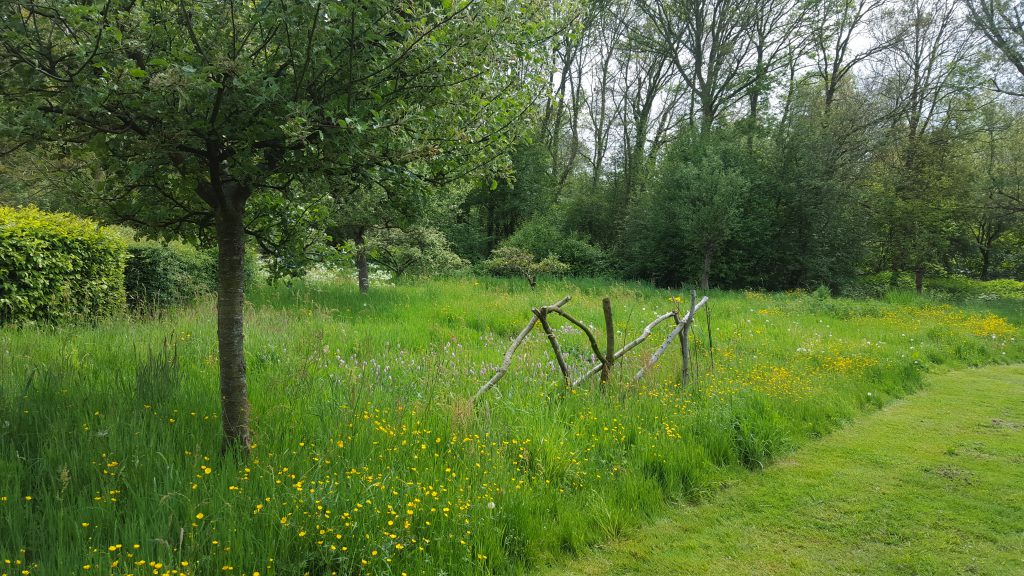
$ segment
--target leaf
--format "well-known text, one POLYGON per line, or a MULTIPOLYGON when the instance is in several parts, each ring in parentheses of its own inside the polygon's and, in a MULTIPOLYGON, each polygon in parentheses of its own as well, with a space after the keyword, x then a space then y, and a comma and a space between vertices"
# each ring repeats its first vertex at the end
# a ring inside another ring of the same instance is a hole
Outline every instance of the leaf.
POLYGON ((131 68, 128 72, 132 77, 141 78, 148 76, 148 74, 146 71, 139 68, 131 68))

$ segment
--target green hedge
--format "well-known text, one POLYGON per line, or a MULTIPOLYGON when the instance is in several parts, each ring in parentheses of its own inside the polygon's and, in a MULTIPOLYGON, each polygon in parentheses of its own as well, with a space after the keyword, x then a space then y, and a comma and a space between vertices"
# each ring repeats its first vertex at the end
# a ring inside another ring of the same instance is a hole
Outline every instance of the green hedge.
POLYGON ((0 322, 64 322, 115 314, 124 311, 126 300, 124 272, 127 255, 126 244, 116 233, 89 220, 62 213, 48 213, 33 207, 23 208, 0 207, 0 322))
MULTIPOLYGON (((203 249, 177 241, 165 242, 154 240, 131 240, 128 248, 129 257, 125 273, 128 305, 136 312, 189 304, 203 296, 215 293, 217 288, 217 261, 215 249, 203 249)), ((249 247, 246 252, 246 291, 254 284, 259 264, 255 251, 249 247)))
POLYGON ((214 254, 180 242, 163 243, 151 240, 139 240, 129 246, 130 257, 125 272, 125 281, 129 306, 134 310, 157 308, 187 304, 206 294, 216 292, 216 259, 214 254))

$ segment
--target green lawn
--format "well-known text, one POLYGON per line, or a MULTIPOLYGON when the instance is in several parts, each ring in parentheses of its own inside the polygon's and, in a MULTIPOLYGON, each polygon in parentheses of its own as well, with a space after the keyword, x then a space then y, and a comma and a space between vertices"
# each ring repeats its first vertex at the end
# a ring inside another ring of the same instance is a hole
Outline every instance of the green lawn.
POLYGON ((810 442, 787 459, 761 473, 742 475, 737 483, 699 506, 680 506, 664 518, 567 566, 556 567, 549 573, 572 575, 652 574, 764 575, 777 574, 866 574, 923 575, 961 574, 1024 575, 1024 366, 958 371, 931 378, 928 388, 819 441, 810 442))

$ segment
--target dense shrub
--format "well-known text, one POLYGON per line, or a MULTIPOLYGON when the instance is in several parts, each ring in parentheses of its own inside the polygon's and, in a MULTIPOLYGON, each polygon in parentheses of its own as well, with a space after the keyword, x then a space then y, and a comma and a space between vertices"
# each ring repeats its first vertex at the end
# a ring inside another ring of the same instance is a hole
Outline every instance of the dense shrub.
POLYGON ((124 268, 127 254, 125 242, 112 231, 89 220, 62 213, 48 213, 33 207, 25 208, 0 207, 0 322, 61 322, 114 314, 123 311, 125 304, 124 268))
POLYGON ((604 250, 590 242, 588 238, 576 232, 565 233, 551 216, 543 215, 526 223, 502 244, 516 247, 527 251, 539 258, 549 255, 553 255, 569 266, 573 274, 588 276, 600 276, 609 272, 609 258, 604 250))
MULTIPOLYGON (((924 290, 930 298, 958 302, 975 299, 985 300, 1004 299, 1024 299, 1024 282, 1008 279, 984 281, 957 276, 925 277, 924 290)), ((860 277, 842 288, 842 295, 860 298, 884 298, 891 301, 895 297, 909 297, 914 288, 914 280, 912 275, 907 274, 901 275, 894 284, 891 273, 885 272, 860 277)))
POLYGON ((186 304, 205 294, 216 291, 216 260, 213 254, 179 242, 162 242, 150 240, 139 240, 129 246, 130 255, 125 272, 125 282, 128 304, 135 310, 150 307, 163 307, 186 304))
POLYGON ((451 244, 440 230, 424 226, 412 226, 407 229, 391 228, 375 229, 368 234, 366 245, 369 261, 388 271, 396 282, 404 274, 440 275, 455 272, 467 266, 468 262, 452 251, 451 244))
MULTIPOLYGON (((129 257, 125 272, 125 280, 128 304, 135 311, 147 309, 186 305, 205 295, 215 293, 217 288, 217 250, 198 248, 190 244, 177 241, 166 242, 148 239, 130 240, 128 249, 129 257)), ((256 250, 250 247, 245 254, 246 291, 252 287, 258 277, 266 277, 256 250)))
POLYGON ((532 288, 536 288, 537 277, 546 274, 564 274, 570 270, 570 266, 560 261, 553 253, 538 262, 531 253, 518 247, 510 245, 503 245, 494 250, 490 258, 484 262, 485 269, 495 274, 505 276, 523 276, 532 288))

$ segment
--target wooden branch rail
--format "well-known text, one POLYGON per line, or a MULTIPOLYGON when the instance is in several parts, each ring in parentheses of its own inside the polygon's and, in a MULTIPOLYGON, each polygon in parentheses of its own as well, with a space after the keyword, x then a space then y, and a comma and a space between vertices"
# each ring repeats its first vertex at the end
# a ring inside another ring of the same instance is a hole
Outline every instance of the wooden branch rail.
POLYGON ((540 323, 551 345, 558 365, 566 385, 570 385, 570 379, 569 372, 557 340, 547 320, 548 309, 535 309, 531 310, 540 323))
MULTIPOLYGON (((612 355, 613 361, 618 359, 641 343, 649 337, 656 326, 666 320, 673 317, 674 312, 668 312, 656 318, 646 326, 639 337, 625 345, 624 347, 612 355)), ((576 386, 597 373, 601 372, 603 365, 599 364, 590 369, 590 370, 574 382, 572 386, 576 386)))
MULTIPOLYGON (((670 333, 661 346, 650 358, 644 366, 637 373, 633 379, 639 380, 644 374, 648 370, 657 362, 674 339, 680 335, 684 330, 688 331, 689 326, 693 323, 695 313, 708 302, 708 297, 704 297, 701 301, 691 308, 670 333)), ((685 354, 684 356, 684 363, 688 363, 685 354)))
POLYGON ((672 317, 676 325, 662 344, 635 375, 635 379, 640 379, 659 360, 674 339, 679 338, 683 360, 682 376, 685 383, 689 376, 689 357, 688 334, 697 312, 710 301, 706 296, 696 303, 696 292, 691 292, 690 308, 684 316, 680 317, 678 310, 665 313, 657 317, 648 324, 637 338, 615 351, 614 326, 610 299, 604 298, 602 302, 606 328, 606 348, 603 354, 593 332, 589 327, 561 308, 572 299, 567 296, 555 304, 532 309, 532 316, 527 324, 514 340, 504 356, 502 363, 496 372, 470 399, 475 402, 498 383, 507 372, 517 350, 535 326, 539 322, 551 345, 560 371, 567 386, 574 387, 600 372, 602 385, 608 381, 614 362, 649 338, 657 326, 672 317), (553 313, 561 316, 584 332, 598 363, 575 381, 571 380, 568 366, 556 337, 548 321, 548 316, 553 313))
MULTIPOLYGON (((497 372, 493 375, 491 379, 480 388, 472 398, 474 402, 479 399, 482 395, 495 386, 500 379, 506 374, 513 358, 515 351, 522 343, 538 321, 538 317, 535 314, 515 339, 503 358, 503 361, 497 372)), ((542 308, 545 310, 559 308, 571 300, 571 296, 567 296, 555 304, 542 308)))
POLYGON ((559 308, 552 311, 558 314, 582 330, 589 340, 592 350, 597 358, 603 363, 605 362, 604 354, 602 354, 598 346, 597 340, 592 332, 587 326, 564 311, 559 308))
POLYGON ((606 352, 604 357, 597 355, 602 363, 601 378, 602 385, 604 385, 610 378, 614 362, 615 338, 614 326, 610 298, 605 297, 602 302, 606 333, 606 352))

